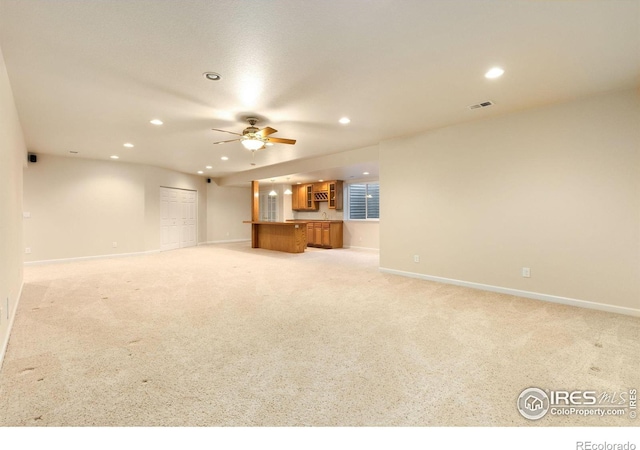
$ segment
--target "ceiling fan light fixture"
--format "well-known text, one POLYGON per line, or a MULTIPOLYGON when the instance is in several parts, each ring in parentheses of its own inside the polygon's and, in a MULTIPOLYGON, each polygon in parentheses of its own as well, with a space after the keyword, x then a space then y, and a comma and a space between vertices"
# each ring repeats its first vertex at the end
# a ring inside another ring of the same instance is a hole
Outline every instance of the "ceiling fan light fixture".
POLYGON ((246 137, 241 140, 241 142, 245 149, 252 151, 254 151, 258 150, 264 146, 264 142, 262 140, 252 137, 246 137))

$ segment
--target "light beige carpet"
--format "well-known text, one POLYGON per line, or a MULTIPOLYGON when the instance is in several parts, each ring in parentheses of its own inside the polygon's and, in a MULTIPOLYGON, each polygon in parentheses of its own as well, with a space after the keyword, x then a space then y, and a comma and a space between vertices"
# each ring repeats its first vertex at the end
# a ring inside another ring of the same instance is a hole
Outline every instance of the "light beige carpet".
POLYGON ((516 408, 516 398, 525 387, 611 391, 639 387, 639 320, 635 318, 502 295, 379 273, 377 253, 352 250, 314 250, 298 255, 250 249, 248 242, 186 249, 145 256, 26 267, 23 293, 0 378, 0 425, 38 426, 293 426, 447 426, 451 425, 550 426, 638 425, 627 417, 545 417, 535 423, 522 418, 516 408))

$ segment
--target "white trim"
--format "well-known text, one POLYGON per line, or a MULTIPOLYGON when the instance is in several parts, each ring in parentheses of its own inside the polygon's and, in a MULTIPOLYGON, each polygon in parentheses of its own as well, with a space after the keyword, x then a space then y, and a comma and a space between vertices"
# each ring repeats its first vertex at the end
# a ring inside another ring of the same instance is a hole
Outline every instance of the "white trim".
POLYGON ((245 242, 249 242, 252 240, 250 239, 233 239, 229 240, 224 240, 210 241, 199 244, 200 245, 206 245, 221 244, 232 243, 245 242))
POLYGON ((18 307, 21 297, 24 285, 24 280, 21 284, 16 300, 9 322, 7 330, 6 337, 0 349, 0 369, 1 369, 4 361, 10 338, 12 329, 16 315, 18 307))
POLYGON ((344 248, 358 250, 362 250, 371 251, 379 253, 379 248, 366 247, 352 246, 344 246, 344 248))
POLYGON ((123 257, 138 256, 146 255, 151 254, 160 253, 159 249, 155 250, 140 252, 126 253, 89 256, 46 260, 25 262, 24 265, 27 266, 49 264, 54 264, 71 262, 87 260, 106 259, 123 257))
POLYGON ((554 303, 585 308, 626 315, 640 317, 640 309, 629 308, 606 304, 539 293, 477 283, 428 275, 391 269, 380 267, 381 272, 403 276, 465 287, 487 291, 511 295, 554 303))

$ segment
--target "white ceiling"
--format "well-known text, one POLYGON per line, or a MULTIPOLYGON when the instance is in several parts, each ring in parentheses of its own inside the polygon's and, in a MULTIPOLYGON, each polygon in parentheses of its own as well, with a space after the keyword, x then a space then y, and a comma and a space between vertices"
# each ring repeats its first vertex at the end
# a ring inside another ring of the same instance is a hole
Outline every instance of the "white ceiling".
MULTIPOLYGON (((190 1, 0 0, 0 42, 29 151, 47 154, 109 160, 110 155, 120 155, 120 161, 150 164, 189 173, 203 170, 206 177, 224 177, 247 171, 243 179, 252 180, 251 170, 280 163, 361 148, 395 137, 607 91, 640 86, 640 0, 563 1, 473 0, 462 1, 388 0, 242 0, 190 1), (277 137, 298 139, 296 146, 275 145, 252 156, 238 143, 212 145, 233 136, 212 131, 211 127, 241 132, 248 114, 264 119, 257 125, 277 128, 277 137), (496 80, 485 79, 483 73, 494 65, 505 68, 505 76, 496 80), (472 111, 467 106, 487 100, 495 101, 494 107, 472 111), (222 81, 207 81, 202 75, 206 70, 221 73, 222 81), (342 115, 352 118, 348 127, 337 123, 342 115), (148 123, 153 117, 164 120, 160 128, 148 123), (136 145, 132 150, 122 147, 125 141, 136 145)), ((302 175, 272 173, 276 176, 315 177, 312 166, 302 175)), ((360 166, 336 171, 336 177, 360 170, 360 166)))

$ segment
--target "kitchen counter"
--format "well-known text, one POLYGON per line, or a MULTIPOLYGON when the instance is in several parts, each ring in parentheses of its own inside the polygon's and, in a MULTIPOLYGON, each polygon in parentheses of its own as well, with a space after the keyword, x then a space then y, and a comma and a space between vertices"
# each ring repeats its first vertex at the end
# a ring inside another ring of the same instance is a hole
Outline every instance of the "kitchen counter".
POLYGON ((323 222, 336 223, 341 223, 345 222, 343 220, 323 219, 287 219, 286 222, 307 223, 323 222))

